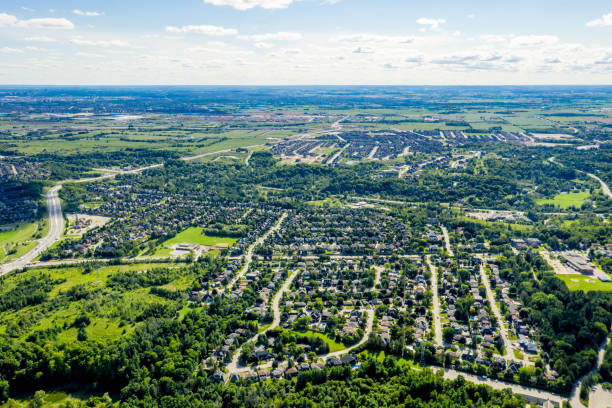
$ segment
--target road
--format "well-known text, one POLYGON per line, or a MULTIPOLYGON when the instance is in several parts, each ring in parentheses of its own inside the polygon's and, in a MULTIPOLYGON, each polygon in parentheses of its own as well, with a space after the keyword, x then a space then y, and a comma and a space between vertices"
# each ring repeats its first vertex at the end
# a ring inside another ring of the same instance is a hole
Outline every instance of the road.
POLYGON ((598 360, 596 366, 588 373, 584 376, 579 379, 574 385, 570 394, 569 401, 572 407, 573 408, 587 408, 581 402, 579 397, 580 393, 580 389, 583 381, 586 376, 593 374, 597 371, 603 362, 606 347, 609 341, 609 337, 604 340, 600 346, 598 353, 598 360))
POLYGON ((612 199, 612 193, 608 185, 601 179, 595 175, 590 173, 587 173, 588 176, 598 181, 600 184, 602 188, 604 193, 607 197, 612 199))
POLYGON ((380 283, 381 279, 381 274, 383 270, 384 272, 384 267, 382 266, 374 266, 375 271, 376 271, 374 283, 375 290, 380 283))
POLYGON ((351 116, 349 115, 346 116, 338 120, 331 125, 331 128, 334 130, 338 131, 342 129, 341 121, 342 122, 346 120, 351 116))
POLYGON ((512 349, 512 345, 509 341, 507 331, 504 324, 504 320, 497 306, 496 300, 494 295, 491 289, 489 279, 484 268, 484 258, 479 267, 482 280, 486 290, 486 294, 491 308, 497 320, 499 331, 504 343, 505 353, 505 357, 508 359, 514 359, 512 349))
POLYGON ((366 327, 362 339, 357 343, 345 349, 323 355, 318 357, 324 360, 330 357, 339 357, 349 353, 353 350, 361 346, 367 342, 371 333, 373 328, 374 316, 374 309, 366 309, 367 318, 366 327))
MULTIPOLYGON (((264 334, 269 331, 273 330, 279 326, 281 318, 280 306, 280 302, 284 293, 288 292, 294 279, 298 275, 299 271, 295 269, 289 276, 273 299, 272 308, 274 316, 272 324, 262 332, 255 335, 244 343, 243 345, 249 342, 255 342, 260 334, 264 334)), ((239 359, 242 349, 241 345, 234 353, 232 360, 228 365, 227 368, 230 374, 248 371, 248 367, 238 367, 239 359)))
MULTIPOLYGON (((601 186, 604 193, 607 197, 612 199, 612 192, 609 187, 602 179, 595 175, 591 173, 587 173, 581 170, 574 169, 578 172, 585 173, 591 178, 599 182, 601 186)), ((557 162, 555 157, 553 156, 548 159, 548 161, 557 165, 561 167, 566 167, 561 163, 557 162)))
POLYGON ((249 164, 249 161, 252 156, 254 151, 252 150, 250 150, 245 160, 245 164, 248 168, 249 164))
POLYGON ((451 246, 449 236, 448 231, 444 225, 441 225, 441 230, 442 230, 445 242, 446 250, 449 257, 454 257, 454 253, 451 246))
POLYGON ((253 254, 255 247, 263 243, 268 236, 273 232, 277 231, 280 227, 282 223, 286 218, 289 213, 285 212, 281 216, 277 221, 274 226, 267 231, 254 242, 248 249, 246 253, 244 258, 245 262, 243 266, 236 276, 226 285, 226 287, 219 290, 219 293, 223 293, 227 289, 233 287, 247 272, 249 268, 253 258, 253 254))
POLYGON ((426 262, 431 272, 431 276, 433 300, 433 313, 434 327, 435 343, 439 346, 443 346, 442 332, 440 316, 440 311, 438 291, 438 279, 437 268, 432 264, 430 255, 426 255, 426 262))
MULTIPOLYGON (((57 184, 50 189, 47 194, 47 200, 49 212, 49 232, 44 238, 40 240, 36 247, 21 257, 7 264, 0 266, 0 276, 21 268, 28 266, 36 258, 55 243, 60 240, 64 225, 64 221, 60 201, 58 195, 58 191, 62 188, 62 184, 57 184)), ((76 180, 69 180, 66 182, 81 183, 85 183, 105 180, 113 178, 118 175, 137 174, 147 170, 162 167, 164 163, 160 163, 130 170, 108 169, 96 169, 107 173, 100 176, 87 178, 76 180)), ((190 161, 211 155, 230 151, 233 149, 227 149, 218 151, 205 153, 193 156, 186 156, 181 158, 181 160, 190 161)), ((248 146, 244 148, 252 148, 264 146, 262 143, 257 145, 248 146)), ((347 118, 344 118, 334 124, 339 126, 339 122, 347 118)))
MULTIPOLYGON (((444 379, 452 380, 462 375, 466 380, 474 383, 487 385, 495 389, 500 390, 510 388, 515 393, 522 395, 528 399, 536 399, 542 401, 553 401, 560 405, 566 399, 559 395, 538 389, 498 380, 492 379, 450 369, 444 369, 444 379)), ((572 402, 572 407, 576 407, 572 402)))
MULTIPOLYGON (((185 156, 180 158, 180 160, 187 161, 191 161, 206 157, 217 154, 222 153, 227 153, 235 151, 235 149, 225 149, 221 150, 209 152, 208 152, 190 156, 185 156)), ((259 147, 265 146, 265 144, 258 144, 254 145, 241 147, 244 149, 251 149, 259 147)), ((269 142, 273 144, 275 143, 279 143, 282 139, 277 142, 269 142)))
POLYGON ((47 203, 49 214, 49 229, 47 235, 39 241, 37 245, 30 251, 19 258, 0 267, 0 276, 15 270, 23 268, 59 240, 63 231, 64 223, 58 192, 62 186, 57 184, 47 192, 47 203))

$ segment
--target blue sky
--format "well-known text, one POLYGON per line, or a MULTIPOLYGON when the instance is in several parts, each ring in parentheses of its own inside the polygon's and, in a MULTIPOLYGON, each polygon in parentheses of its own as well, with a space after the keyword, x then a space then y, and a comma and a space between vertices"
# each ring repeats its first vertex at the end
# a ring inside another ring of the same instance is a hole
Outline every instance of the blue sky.
POLYGON ((3 0, 0 4, 0 83, 5 84, 597 84, 612 84, 612 3, 608 0, 571 1, 529 0, 431 0, 426 2, 409 0, 178 0, 174 1, 146 0, 3 0))

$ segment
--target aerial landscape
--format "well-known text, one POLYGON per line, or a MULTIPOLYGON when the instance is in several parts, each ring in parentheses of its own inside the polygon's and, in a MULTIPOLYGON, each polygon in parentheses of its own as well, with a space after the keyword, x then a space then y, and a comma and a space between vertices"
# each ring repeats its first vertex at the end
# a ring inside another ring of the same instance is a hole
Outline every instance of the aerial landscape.
POLYGON ((574 10, 552 10, 549 23, 535 17, 554 2, 467 6, 444 0, 411 7, 386 0, 376 6, 362 0, 186 0, 182 11, 155 0, 145 8, 123 2, 11 0, 0 6, 0 408, 155 407, 612 407, 612 7, 602 0, 574 10), (512 27, 507 20, 525 14, 525 27, 512 27))

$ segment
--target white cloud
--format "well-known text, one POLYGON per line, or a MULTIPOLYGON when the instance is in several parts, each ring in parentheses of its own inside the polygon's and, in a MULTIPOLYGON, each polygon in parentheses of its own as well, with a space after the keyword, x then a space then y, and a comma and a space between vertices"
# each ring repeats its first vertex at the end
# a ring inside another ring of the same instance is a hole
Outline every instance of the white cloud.
POLYGON ((8 53, 18 54, 22 54, 23 52, 23 50, 7 47, 6 46, 0 48, 0 52, 10 54, 8 53))
POLYGON ((416 24, 427 26, 428 29, 433 30, 438 30, 440 25, 446 23, 446 20, 442 18, 436 19, 421 17, 416 20, 416 24))
POLYGON ((45 36, 31 36, 33 37, 28 37, 24 38, 25 41, 34 42, 40 42, 47 43, 56 42, 56 39, 51 37, 45 36))
POLYGON ((276 41, 274 40, 281 41, 295 41, 300 40, 304 37, 300 33, 294 32, 278 32, 276 33, 267 33, 261 34, 245 35, 239 36, 240 39, 256 41, 276 41))
POLYGON ((352 51, 354 52, 352 53, 361 54, 370 54, 374 53, 374 50, 372 48, 366 47, 358 47, 352 51))
POLYGON ((412 56, 414 57, 409 57, 404 60, 406 63, 411 64, 422 64, 424 60, 425 59, 421 56, 412 56))
POLYGON ((525 36, 518 36, 511 39, 508 45, 513 48, 532 47, 540 47, 555 44, 559 42, 559 38, 555 36, 551 35, 529 35, 525 36))
POLYGON ((586 24, 587 27, 599 27, 612 26, 612 11, 611 13, 605 14, 601 16, 601 17, 588 22, 586 24))
POLYGON ((83 11, 78 9, 74 9, 73 12, 74 14, 78 15, 91 17, 100 16, 104 14, 105 13, 94 11, 83 11))
POLYGON ((229 6, 242 11, 250 9, 256 7, 260 7, 266 9, 281 9, 287 7, 295 1, 293 0, 204 0, 204 2, 217 6, 229 6))
POLYGON ((340 42, 361 43, 397 43, 406 44, 414 42, 414 37, 400 36, 388 36, 373 34, 364 33, 358 34, 343 35, 335 38, 335 40, 340 42))
POLYGON ((206 35, 222 36, 227 35, 235 35, 239 32, 234 29, 211 25, 187 25, 181 27, 169 26, 165 27, 167 32, 176 33, 194 33, 206 35))
POLYGON ((89 46, 93 46, 106 48, 113 47, 130 47, 130 44, 124 41, 120 40, 89 40, 78 37, 71 39, 71 43, 78 45, 89 46))
POLYGON ((256 46, 254 47, 265 49, 274 47, 274 45, 269 43, 263 42, 258 42, 254 44, 256 46))
POLYGON ((36 18, 24 20, 19 20, 16 16, 4 13, 0 13, 0 27, 16 27, 32 29, 73 29, 74 25, 72 22, 64 18, 36 18))
POLYGON ((79 52, 75 54, 80 57, 91 58, 104 58, 105 56, 105 55, 93 53, 92 53, 79 52))
POLYGON ((285 54, 286 55, 297 55, 302 53, 303 52, 299 49, 293 48, 290 48, 286 49, 281 49, 281 53, 285 54))
POLYGON ((0 27, 4 27, 16 25, 18 21, 17 17, 13 15, 11 15, 4 13, 0 13, 0 27))
POLYGON ((35 29, 74 29, 74 24, 70 21, 64 18, 33 18, 35 19, 21 20, 17 22, 16 26, 24 28, 35 29))

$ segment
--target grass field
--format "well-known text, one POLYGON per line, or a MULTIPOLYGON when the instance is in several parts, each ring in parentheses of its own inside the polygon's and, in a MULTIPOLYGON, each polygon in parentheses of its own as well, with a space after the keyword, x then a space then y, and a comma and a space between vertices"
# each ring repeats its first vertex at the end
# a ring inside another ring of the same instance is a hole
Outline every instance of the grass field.
MULTIPOLYGON (((150 304, 157 303, 167 303, 171 301, 149 293, 149 288, 137 288, 121 292, 120 295, 106 286, 109 277, 119 272, 135 272, 164 267, 174 268, 179 266, 175 263, 144 263, 142 264, 110 265, 99 265, 90 273, 83 272, 83 266, 75 266, 60 268, 41 268, 31 269, 23 273, 9 275, 3 279, 0 288, 0 297, 16 288, 23 281, 32 277, 47 274, 58 283, 53 286, 44 302, 16 310, 10 309, 0 314, 0 336, 8 335, 8 328, 22 327, 15 336, 25 340, 31 333, 52 329, 57 331, 54 341, 61 345, 76 342, 78 330, 70 325, 76 318, 86 312, 91 321, 85 330, 89 339, 94 340, 107 341, 132 332, 136 326, 135 317, 150 304), (77 300, 68 300, 62 295, 77 285, 82 285, 95 296, 77 300), (55 302, 62 304, 60 308, 49 306, 55 302)), ((186 290, 192 282, 193 276, 181 276, 161 287, 170 290, 186 290)))
POLYGON ((13 230, 0 232, 0 263, 6 262, 12 259, 17 258, 26 253, 36 245, 36 240, 47 233, 47 224, 46 220, 41 220, 43 221, 15 225, 13 230), (9 252, 14 252, 10 254, 9 252))
POLYGON ((162 246, 168 246, 180 243, 188 243, 209 246, 215 246, 219 244, 226 244, 229 246, 233 245, 237 240, 236 238, 220 237, 216 237, 205 235, 202 228, 196 227, 190 227, 172 238, 164 242, 162 246))
POLYGON ((574 193, 565 193, 559 194, 554 197, 550 199, 539 199, 535 202, 540 205, 551 204, 559 207, 563 209, 567 209, 571 207, 580 208, 584 201, 590 196, 589 192, 578 192, 574 193))
POLYGON ((330 349, 330 352, 334 352, 342 350, 348 347, 343 344, 336 341, 330 338, 326 335, 322 333, 316 332, 311 330, 295 331, 294 329, 293 333, 297 336, 302 335, 306 335, 319 338, 328 344, 330 349))
POLYGON ((591 277, 577 274, 557 274, 555 276, 564 281, 566 284, 569 290, 573 291, 580 290, 587 292, 590 291, 603 291, 607 292, 612 291, 612 282, 603 282, 596 278, 591 277))
POLYGON ((326 199, 310 201, 307 203, 315 207, 324 207, 341 208, 345 205, 338 198, 334 197, 327 197, 326 199))
POLYGON ((12 399, 11 402, 7 402, 1 405, 0 408, 26 408, 34 406, 39 406, 42 408, 57 408, 64 407, 67 403, 79 404, 83 404, 88 407, 107 406, 101 401, 105 398, 101 395, 93 395, 82 391, 70 392, 71 393, 57 390, 53 390, 45 393, 41 399, 42 405, 33 405, 39 403, 34 401, 34 392, 30 395, 25 395, 12 399))

